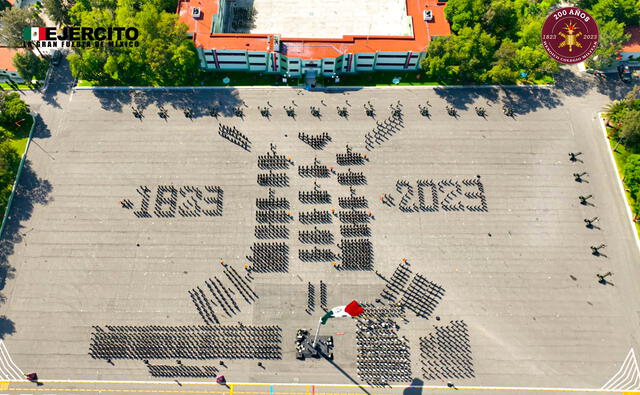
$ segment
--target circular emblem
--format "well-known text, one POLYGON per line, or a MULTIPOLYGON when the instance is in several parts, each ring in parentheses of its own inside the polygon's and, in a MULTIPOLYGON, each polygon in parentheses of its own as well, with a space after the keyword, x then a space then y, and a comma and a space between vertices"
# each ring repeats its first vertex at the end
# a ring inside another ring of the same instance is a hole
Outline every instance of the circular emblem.
POLYGON ((573 64, 582 62, 592 55, 598 44, 599 33, 597 25, 594 19, 586 12, 578 8, 572 7, 567 7, 556 10, 548 16, 542 28, 542 42, 543 46, 549 55, 557 61, 566 64, 573 64))

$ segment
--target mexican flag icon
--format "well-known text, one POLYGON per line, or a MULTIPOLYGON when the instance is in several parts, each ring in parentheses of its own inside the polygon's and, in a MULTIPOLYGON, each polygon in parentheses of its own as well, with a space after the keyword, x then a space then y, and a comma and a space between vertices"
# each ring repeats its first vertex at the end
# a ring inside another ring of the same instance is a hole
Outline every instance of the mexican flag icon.
POLYGON ((354 317, 361 315, 364 311, 363 307, 359 305, 357 301, 354 300, 345 306, 339 306, 332 309, 327 312, 321 319, 321 323, 322 325, 326 324, 327 320, 331 318, 354 317))
POLYGON ((46 27, 23 27, 23 41, 41 41, 46 40, 46 27))

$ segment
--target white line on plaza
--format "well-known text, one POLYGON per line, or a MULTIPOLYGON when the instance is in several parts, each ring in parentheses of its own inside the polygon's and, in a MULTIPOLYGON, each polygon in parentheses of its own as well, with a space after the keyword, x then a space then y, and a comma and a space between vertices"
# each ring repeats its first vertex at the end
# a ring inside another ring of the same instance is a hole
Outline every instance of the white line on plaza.
POLYGON ((628 353, 622 365, 618 371, 608 382, 603 385, 602 389, 618 389, 626 391, 631 390, 640 390, 640 372, 634 350, 632 347, 628 353))
POLYGON ((7 349, 3 341, 0 339, 0 365, 2 365, 0 368, 0 379, 10 380, 14 381, 24 381, 24 375, 22 371, 17 367, 11 358, 7 349))
POLYGON ((635 240, 637 248, 640 250, 640 239, 636 230, 635 222, 634 224, 633 220, 633 215, 629 203, 627 199, 626 194, 623 183, 620 177, 618 172, 618 168, 611 148, 607 136, 606 128, 603 117, 601 112, 597 114, 601 128, 609 157, 611 161, 619 189, 622 196, 627 214, 627 220, 630 225, 634 240, 635 240))

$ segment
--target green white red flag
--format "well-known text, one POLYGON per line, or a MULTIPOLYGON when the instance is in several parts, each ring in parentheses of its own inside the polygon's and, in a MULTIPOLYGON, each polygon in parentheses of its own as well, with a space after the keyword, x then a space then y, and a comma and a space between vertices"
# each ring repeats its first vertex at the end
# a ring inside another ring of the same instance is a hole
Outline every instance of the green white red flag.
POLYGON ((326 324, 327 320, 331 318, 354 317, 361 315, 364 311, 363 307, 359 305, 357 301, 354 300, 345 306, 339 306, 332 309, 327 312, 321 319, 321 324, 326 324))
POLYGON ((23 41, 41 41, 46 40, 46 27, 23 27, 23 41))

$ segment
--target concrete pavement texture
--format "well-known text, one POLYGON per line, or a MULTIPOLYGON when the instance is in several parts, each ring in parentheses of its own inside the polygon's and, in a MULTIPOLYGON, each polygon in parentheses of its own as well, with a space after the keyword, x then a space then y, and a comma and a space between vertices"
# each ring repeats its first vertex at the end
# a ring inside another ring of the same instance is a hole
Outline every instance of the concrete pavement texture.
MULTIPOLYGON (((414 278, 418 275, 443 289, 426 320, 407 308, 405 321, 397 317, 398 335, 409 347, 411 376, 426 385, 444 386, 451 379, 457 386, 500 387, 600 388, 618 373, 624 381, 638 376, 636 358, 622 366, 631 349, 638 349, 638 251, 596 114, 611 98, 597 86, 544 88, 378 89, 313 92, 291 89, 238 89, 203 91, 71 91, 53 83, 42 98, 29 98, 41 117, 3 243, 6 278, 2 313, 6 353, 22 371, 37 371, 48 388, 45 378, 79 380, 168 380, 150 377, 149 367, 139 359, 92 359, 88 349, 96 326, 205 326, 188 293, 215 277, 226 280, 221 260, 238 272, 259 297, 249 303, 236 294, 237 310, 226 315, 218 304, 214 308, 221 325, 277 325, 282 329, 281 360, 227 359, 219 371, 232 383, 360 384, 371 393, 400 393, 367 386, 357 372, 356 320, 331 319, 320 334, 335 336, 334 360, 296 360, 294 342, 297 328, 313 330, 323 312, 318 298, 313 312, 306 312, 309 282, 319 295, 320 281, 326 284, 328 308, 356 301, 388 308, 376 301, 405 258, 414 278), (338 173, 362 172, 367 183, 354 186, 355 194, 367 198, 374 270, 339 270, 330 263, 299 260, 299 251, 314 248, 297 240, 300 231, 330 230, 335 243, 323 247, 340 254, 340 220, 334 215, 331 223, 310 225, 299 222, 299 214, 315 209, 343 211, 337 200, 352 193, 332 172, 327 178, 300 177, 297 168, 318 163, 338 173), (290 186, 271 188, 291 203, 288 240, 256 240, 256 198, 268 198, 268 187, 257 185, 258 157, 273 151, 292 159, 287 172, 290 186), (469 336, 465 378, 428 378, 429 363, 419 339, 433 339, 452 322, 464 322, 469 336), (189 210, 187 189, 217 186, 224 191, 221 216, 156 215, 157 186, 175 186, 178 211, 189 210), (253 242, 285 242, 290 250, 287 272, 245 274, 253 242), (364 137, 391 116, 391 108, 401 103, 403 126, 367 149, 364 137), (302 204, 297 192, 314 190, 314 182, 333 197, 332 204, 302 204), (234 127, 252 142, 249 152, 218 135, 219 124, 234 127), (364 165, 339 166, 335 154, 350 151, 368 155, 364 165), (329 134, 331 140, 319 151, 297 138, 300 131, 312 135, 329 134), (150 218, 137 217, 143 197, 135 191, 143 185, 150 189, 150 218), (440 202, 437 210, 419 210, 421 193, 440 202), (515 117, 505 117, 501 108, 506 103, 517 109, 515 117), (376 108, 376 120, 366 115, 363 106, 369 102, 376 108), (221 111, 218 120, 208 115, 206 109, 215 104, 221 111), (596 275, 609 272, 610 285, 599 284, 596 275), (595 228, 586 228, 584 218, 600 217, 595 228), (131 106, 139 106, 144 116, 140 121, 132 115, 131 106), (417 105, 429 106, 431 117, 422 117, 417 105), (474 112, 475 105, 487 108, 485 119, 474 112), (270 107, 271 119, 262 117, 258 108, 270 107), (339 117, 336 107, 347 107, 349 118, 339 117), (575 182, 573 174, 587 171, 584 182, 575 182), (387 206, 379 199, 386 193, 396 204, 387 206), (448 116, 446 105, 457 108, 458 117, 448 116), (232 115, 234 107, 243 108, 244 119, 232 115), (286 115, 284 106, 296 109, 295 119, 286 115), (310 115, 310 105, 320 109, 321 118, 310 115), (606 244, 597 257, 589 247, 606 244), (581 152, 576 162, 569 161, 568 152, 581 152), (194 109, 193 120, 183 115, 186 108, 194 109), (167 109, 168 119, 157 116, 161 108, 167 109), (471 210, 485 200, 486 210, 471 210), (122 207, 122 200, 132 202, 133 209, 122 207), (590 195, 587 206, 577 197, 590 195)), ((182 360, 181 365, 218 365, 218 360, 182 360)), ((175 360, 151 359, 149 365, 179 365, 175 360)), ((331 391, 364 393, 359 387, 331 391)))

